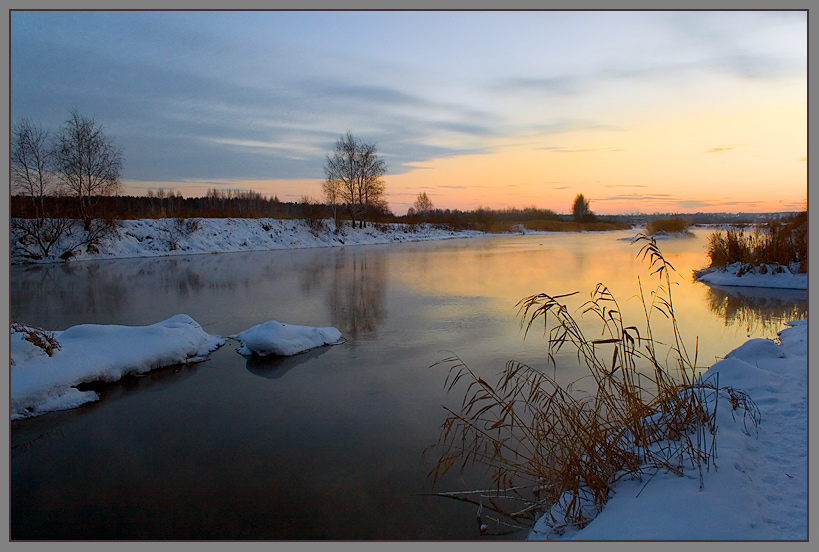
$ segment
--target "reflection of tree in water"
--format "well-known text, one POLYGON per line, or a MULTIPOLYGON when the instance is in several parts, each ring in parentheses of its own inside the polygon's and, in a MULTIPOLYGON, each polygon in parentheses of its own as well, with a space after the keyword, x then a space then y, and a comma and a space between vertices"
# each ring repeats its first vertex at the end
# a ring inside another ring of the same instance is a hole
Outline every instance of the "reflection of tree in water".
MULTIPOLYGON (((130 302, 130 295, 127 283, 116 275, 104 269, 97 263, 83 263, 25 266, 10 279, 10 294, 13 302, 25 304, 27 313, 24 322, 44 326, 51 330, 61 330, 68 327, 58 321, 53 320, 53 311, 86 312, 105 315, 113 310, 127 308, 130 302), (52 308, 51 303, 59 303, 59 309, 52 308)), ((12 317, 17 317, 20 313, 12 312, 12 317)))
POLYGON ((760 331, 775 335, 783 326, 784 322, 807 319, 807 291, 755 288, 731 288, 707 287, 706 302, 712 312, 724 320, 725 326, 740 326, 749 334, 760 331))
POLYGON ((384 306, 386 274, 386 265, 384 256, 373 251, 349 253, 345 251, 337 256, 333 282, 330 287, 328 300, 334 324, 340 331, 355 338, 361 336, 374 333, 386 317, 384 306))

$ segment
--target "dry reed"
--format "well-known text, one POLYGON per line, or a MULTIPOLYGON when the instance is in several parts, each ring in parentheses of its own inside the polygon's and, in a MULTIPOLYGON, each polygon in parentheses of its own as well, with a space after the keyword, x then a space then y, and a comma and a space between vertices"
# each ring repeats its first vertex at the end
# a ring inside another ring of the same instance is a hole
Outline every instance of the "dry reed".
POLYGON ((807 212, 804 212, 784 221, 775 221, 764 225, 756 226, 750 233, 743 230, 727 230, 709 235, 706 251, 710 261, 710 267, 722 268, 734 263, 741 263, 754 267, 762 265, 789 266, 793 263, 799 263, 799 272, 807 272, 808 259, 807 212))
POLYGON ((639 255, 649 262, 651 273, 658 276, 657 288, 647 297, 639 291, 646 321, 643 332, 623 320, 617 301, 604 284, 598 284, 581 308, 601 322, 604 331, 600 339, 588 338, 563 301, 577 293, 558 295, 536 294, 518 302, 522 326, 527 333, 541 319, 548 337, 547 358, 552 367, 557 365, 556 356, 564 346, 572 348, 593 382, 592 391, 579 392, 573 383, 565 386, 542 371, 516 361, 509 361, 495 383, 484 380, 454 354, 436 364, 450 365, 446 383, 448 391, 463 383, 467 384, 459 411, 448 408, 438 443, 425 450, 425 456, 436 450, 439 455, 429 474, 436 489, 449 469, 477 464, 488 466, 493 490, 441 492, 435 494, 478 504, 480 514, 485 508, 502 515, 508 528, 532 523, 545 514, 552 531, 559 533, 571 526, 583 527, 604 507, 616 482, 624 477, 642 478, 662 469, 681 476, 685 470, 698 470, 702 486, 702 471, 710 467, 716 445, 715 413, 718 394, 730 397, 733 407, 751 411, 750 420, 758 421, 752 401, 738 390, 718 388, 718 382, 697 378, 696 347, 692 359, 685 348, 673 310, 670 273, 673 269, 652 239, 640 233, 633 242, 643 242, 639 255), (654 339, 651 316, 657 312, 671 325, 671 342, 665 345, 654 339), (669 347, 664 355, 657 346, 669 347))

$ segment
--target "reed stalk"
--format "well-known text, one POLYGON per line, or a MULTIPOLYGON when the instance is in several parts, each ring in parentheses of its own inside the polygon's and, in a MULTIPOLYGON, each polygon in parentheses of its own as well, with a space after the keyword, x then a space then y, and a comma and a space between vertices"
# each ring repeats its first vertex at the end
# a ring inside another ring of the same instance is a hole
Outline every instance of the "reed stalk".
POLYGON ((556 368, 562 348, 572 349, 588 374, 566 386, 545 372, 516 361, 509 361, 494 383, 486 380, 453 354, 435 364, 449 366, 445 384, 449 393, 465 385, 464 396, 459 409, 448 408, 438 442, 427 449, 424 455, 438 454, 429 475, 436 490, 449 470, 479 464, 489 468, 492 490, 435 492, 439 495, 478 504, 480 517, 485 508, 506 518, 504 527, 530 525, 545 514, 552 531, 560 533, 569 527, 583 527, 602 510, 618 480, 625 478, 649 478, 661 470, 682 476, 686 471, 696 470, 703 485, 703 470, 710 469, 716 449, 715 407, 720 394, 730 399, 733 407, 752 414, 743 418, 759 422, 752 400, 741 392, 698 377, 696 343, 691 353, 685 345, 674 312, 671 274, 676 272, 651 237, 639 233, 632 242, 643 244, 638 254, 648 264, 650 273, 657 278, 656 288, 645 295, 641 281, 639 295, 645 320, 643 331, 623 319, 617 300, 605 285, 599 282, 579 310, 601 322, 602 330, 600 338, 589 338, 564 302, 578 292, 560 295, 538 294, 523 298, 517 305, 526 336, 536 323, 542 323, 547 340, 547 363, 556 368), (654 337, 657 318, 670 325, 670 343, 663 344, 654 337))

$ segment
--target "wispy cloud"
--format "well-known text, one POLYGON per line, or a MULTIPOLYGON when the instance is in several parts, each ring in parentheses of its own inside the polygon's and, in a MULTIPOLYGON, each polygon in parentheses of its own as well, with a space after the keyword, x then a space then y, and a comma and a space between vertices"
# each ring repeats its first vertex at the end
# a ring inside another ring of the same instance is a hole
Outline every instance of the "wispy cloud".
POLYGON ((705 150, 705 153, 720 153, 732 150, 736 148, 738 146, 733 145, 731 146, 718 146, 709 148, 705 150))
POLYGON ((560 146, 543 146, 535 149, 551 151, 555 153, 582 153, 596 151, 609 151, 614 152, 619 151, 623 151, 622 149, 608 148, 610 147, 598 148, 572 149, 560 146))
POLYGON ((657 201, 659 200, 666 201, 673 197, 669 194, 638 194, 624 194, 594 199, 597 201, 657 201))
POLYGON ((489 188, 489 186, 481 185, 440 185, 435 188, 454 189, 482 189, 489 188))

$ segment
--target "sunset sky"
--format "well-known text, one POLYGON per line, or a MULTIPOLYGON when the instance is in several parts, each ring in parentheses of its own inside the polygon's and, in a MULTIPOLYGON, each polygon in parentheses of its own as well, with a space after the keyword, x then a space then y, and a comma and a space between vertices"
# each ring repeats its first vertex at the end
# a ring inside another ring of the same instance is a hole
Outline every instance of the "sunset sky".
POLYGON ((538 207, 567 213, 576 194, 584 193, 595 213, 785 211, 805 208, 807 197, 807 11, 699 11, 263 12, 15 12, 10 15, 10 121, 26 116, 56 132, 73 108, 95 119, 124 150, 123 194, 141 195, 161 187, 200 197, 210 188, 250 189, 291 202, 306 194, 320 199, 324 161, 337 139, 347 131, 376 144, 387 165, 387 201, 395 214, 404 214, 419 192, 426 191, 437 208, 538 207))

